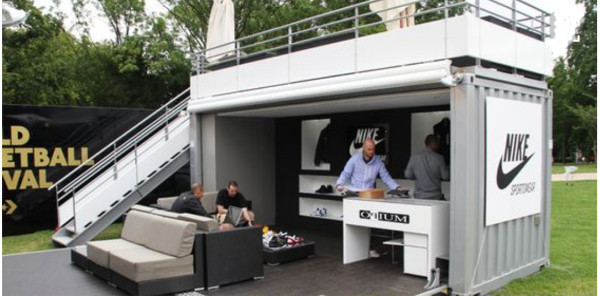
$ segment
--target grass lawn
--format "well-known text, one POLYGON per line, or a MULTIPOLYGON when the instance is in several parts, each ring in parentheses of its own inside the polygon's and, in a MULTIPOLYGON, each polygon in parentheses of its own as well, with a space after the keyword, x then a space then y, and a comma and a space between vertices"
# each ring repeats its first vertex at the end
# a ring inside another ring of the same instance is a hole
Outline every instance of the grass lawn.
POLYGON ((597 171, 597 164, 593 163, 580 164, 572 163, 554 163, 552 167, 552 174, 564 174, 565 172, 564 167, 567 166, 578 166, 578 170, 573 174, 582 173, 596 173, 597 171))
POLYGON ((498 295, 596 295, 597 291, 597 186, 595 181, 578 181, 572 186, 567 186, 562 182, 552 182, 552 189, 553 194, 552 199, 550 256, 551 266, 539 273, 525 278, 514 281, 493 294, 498 295))
MULTIPOLYGON (((3 237, 2 240, 2 253, 3 255, 27 252, 39 251, 53 249, 52 238, 54 231, 50 230, 43 231, 39 231, 31 234, 17 236, 3 237)), ((108 239, 119 238, 121 233, 122 225, 121 223, 115 223, 106 229, 93 240, 104 240, 108 239)))

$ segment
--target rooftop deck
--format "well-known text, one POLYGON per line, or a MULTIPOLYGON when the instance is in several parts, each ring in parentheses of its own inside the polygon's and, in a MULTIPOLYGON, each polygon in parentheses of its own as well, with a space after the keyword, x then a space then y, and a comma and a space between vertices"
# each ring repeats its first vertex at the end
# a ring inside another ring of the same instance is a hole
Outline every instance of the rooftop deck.
MULTIPOLYGON (((374 0, 361 3, 288 25, 238 39, 231 43, 236 46, 221 59, 208 63, 212 49, 204 50, 196 55, 193 75, 191 79, 191 106, 199 99, 211 100, 255 92, 293 87, 298 89, 320 80, 322 84, 329 84, 328 79, 341 78, 348 80, 361 80, 358 75, 440 61, 450 61, 452 67, 458 67, 479 65, 539 79, 552 74, 552 56, 549 45, 545 41, 552 36, 552 15, 525 2, 514 0, 510 5, 494 0, 485 0, 458 2, 447 2, 438 8, 418 9, 414 14, 396 18, 386 22, 413 17, 416 25, 389 31, 385 31, 385 22, 376 17, 377 11, 368 10, 369 4, 381 0, 374 0), (356 75, 356 79, 348 78, 356 75)), ((448 66, 446 76, 457 70, 448 66)))

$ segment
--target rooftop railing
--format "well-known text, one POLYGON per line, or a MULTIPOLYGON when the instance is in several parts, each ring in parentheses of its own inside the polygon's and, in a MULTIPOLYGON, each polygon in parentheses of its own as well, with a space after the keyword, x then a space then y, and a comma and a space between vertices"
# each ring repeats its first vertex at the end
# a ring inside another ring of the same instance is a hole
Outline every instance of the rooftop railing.
POLYGON ((261 32, 241 37, 233 41, 215 47, 204 49, 194 55, 192 68, 193 74, 201 74, 228 65, 239 65, 246 61, 293 52, 312 43, 319 43, 334 38, 349 39, 384 32, 386 23, 397 22, 413 17, 416 25, 469 13, 479 18, 483 18, 518 32, 543 40, 553 37, 554 32, 553 21, 553 15, 531 4, 521 0, 511 0, 507 1, 495 0, 419 0, 375 11, 369 9, 370 4, 386 0, 371 0, 352 5, 261 32), (383 20, 377 16, 380 13, 406 7, 413 4, 417 5, 414 13, 403 14, 391 19, 383 20), (220 52, 214 54, 215 49, 220 52), (228 50, 222 50, 226 48, 233 48, 228 50), (209 63, 212 59, 218 59, 209 63))

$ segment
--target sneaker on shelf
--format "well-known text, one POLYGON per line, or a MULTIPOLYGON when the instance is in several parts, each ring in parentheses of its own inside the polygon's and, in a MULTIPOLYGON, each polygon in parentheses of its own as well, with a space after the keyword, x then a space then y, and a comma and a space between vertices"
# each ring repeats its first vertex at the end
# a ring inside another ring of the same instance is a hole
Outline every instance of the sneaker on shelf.
POLYGON ((277 237, 273 237, 270 242, 269 241, 268 247, 273 250, 279 250, 284 248, 285 246, 277 237))
POLYGON ((334 193, 334 189, 333 189, 332 185, 327 185, 327 186, 324 193, 330 193, 328 194, 334 193))
POLYGON ((297 236, 293 235, 295 236, 288 236, 288 246, 295 246, 303 243, 304 239, 301 237, 297 236))
POLYGON ((321 211, 321 216, 319 217, 327 217, 328 213, 327 209, 326 208, 322 208, 321 211))
POLYGON ((317 193, 326 193, 327 189, 325 185, 321 185, 320 188, 315 191, 317 193))
POLYGON ((372 258, 379 258, 380 256, 380 254, 375 250, 370 250, 369 253, 369 257, 372 258))
POLYGON ((318 208, 310 214, 312 215, 310 216, 317 217, 322 217, 322 210, 319 208, 318 208))

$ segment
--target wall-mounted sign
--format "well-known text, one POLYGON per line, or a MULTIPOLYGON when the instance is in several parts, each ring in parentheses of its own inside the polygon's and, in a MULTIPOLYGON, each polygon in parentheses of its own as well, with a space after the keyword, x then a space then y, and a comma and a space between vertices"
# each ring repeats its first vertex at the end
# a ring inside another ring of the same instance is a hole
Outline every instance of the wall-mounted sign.
POLYGON ((542 191, 542 108, 540 104, 488 97, 486 101, 486 179, 485 202, 486 225, 491 225, 539 213, 541 212, 542 191))
POLYGON ((389 124, 379 124, 377 125, 368 125, 352 127, 348 131, 348 135, 349 155, 352 156, 357 153, 362 152, 362 147, 365 140, 371 138, 376 144, 375 154, 386 164, 388 164, 389 158, 388 152, 389 150, 389 124))

